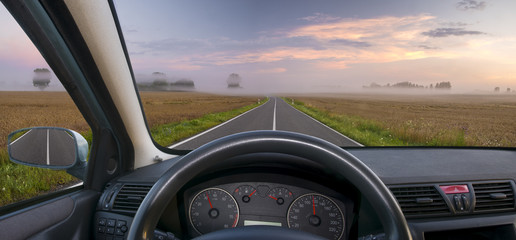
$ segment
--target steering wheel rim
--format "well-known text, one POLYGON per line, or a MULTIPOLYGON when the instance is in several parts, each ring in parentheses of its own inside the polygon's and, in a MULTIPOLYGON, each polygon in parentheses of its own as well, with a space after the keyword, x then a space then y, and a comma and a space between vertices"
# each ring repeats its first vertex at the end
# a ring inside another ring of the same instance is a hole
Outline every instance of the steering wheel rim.
POLYGON ((387 239, 412 239, 406 220, 396 200, 389 190, 376 174, 363 163, 348 152, 328 142, 321 139, 297 133, 278 131, 254 131, 231 135, 211 142, 191 152, 180 159, 169 169, 163 174, 150 190, 137 211, 128 233, 128 239, 150 239, 164 208, 168 205, 173 196, 187 183, 200 173, 221 164, 230 164, 234 157, 246 154, 259 153, 279 153, 302 157, 320 164, 332 173, 345 178, 359 190, 371 204, 377 213, 384 227, 387 239))

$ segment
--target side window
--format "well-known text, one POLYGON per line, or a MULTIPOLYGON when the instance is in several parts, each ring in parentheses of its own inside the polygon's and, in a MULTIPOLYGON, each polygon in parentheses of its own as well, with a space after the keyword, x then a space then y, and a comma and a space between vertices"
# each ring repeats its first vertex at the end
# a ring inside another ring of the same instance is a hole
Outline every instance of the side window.
POLYGON ((38 51, 16 22, 2 4, 0 4, 0 22, 2 22, 2 32, 0 36, 0 181, 0 207, 50 193, 57 192, 82 183, 80 179, 75 178, 64 170, 54 170, 31 167, 14 163, 9 160, 7 148, 8 134, 19 129, 41 126, 58 127, 74 130, 84 136, 87 140, 91 140, 91 130, 79 111, 66 91, 38 51))

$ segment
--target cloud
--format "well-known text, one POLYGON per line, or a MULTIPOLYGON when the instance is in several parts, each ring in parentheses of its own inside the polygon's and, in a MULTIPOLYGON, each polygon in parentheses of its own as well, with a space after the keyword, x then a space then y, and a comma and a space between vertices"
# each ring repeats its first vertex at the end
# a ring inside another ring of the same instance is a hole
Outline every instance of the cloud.
POLYGON ((481 35, 486 34, 486 33, 478 31, 470 31, 466 30, 463 28, 438 28, 433 30, 422 32, 422 35, 435 38, 445 37, 454 36, 476 35, 481 35))
POLYGON ((466 11, 471 10, 484 10, 486 6, 486 2, 482 1, 468 0, 462 0, 456 4, 456 8, 460 10, 466 11))
POLYGON ((223 37, 203 39, 189 39, 171 38, 142 42, 129 42, 131 45, 130 49, 132 49, 135 54, 143 54, 164 55, 171 54, 180 56, 210 52, 230 51, 231 52, 256 51, 273 48, 279 46, 284 46, 306 48, 321 50, 325 48, 318 40, 312 37, 304 36, 293 37, 275 36, 270 36, 264 35, 255 39, 237 40, 223 37))
POLYGON ((441 48, 425 45, 419 45, 418 48, 426 49, 427 50, 432 50, 439 49, 441 48))
POLYGON ((145 42, 133 42, 133 51, 140 53, 139 57, 143 63, 149 59, 162 58, 160 64, 170 69, 185 70, 198 70, 212 66, 251 64, 256 63, 269 63, 283 61, 303 61, 317 67, 327 69, 342 69, 349 68, 351 64, 369 62, 386 62, 448 55, 434 51, 424 52, 418 45, 431 46, 427 42, 427 38, 421 35, 422 29, 432 29, 435 25, 435 17, 424 14, 413 16, 396 17, 392 16, 365 19, 337 18, 318 13, 303 19, 309 22, 289 30, 261 32, 257 38, 240 40, 228 38, 206 39, 171 38, 145 42), (174 56, 175 64, 168 64, 165 56, 174 56))
POLYGON ((322 40, 345 39, 355 41, 367 41, 368 39, 387 38, 394 40, 413 39, 418 32, 416 30, 422 27, 436 17, 425 15, 418 15, 416 16, 395 17, 391 16, 365 19, 343 19, 330 23, 326 23, 314 24, 302 26, 288 33, 288 37, 298 37, 302 36, 307 37, 312 37, 316 39, 322 40))
POLYGON ((318 68, 330 70, 338 70, 350 68, 349 67, 350 62, 348 61, 320 61, 316 63, 316 65, 318 68))
POLYGON ((206 71, 224 66, 229 68, 244 67, 256 73, 270 74, 286 72, 286 68, 275 66, 302 66, 306 69, 338 70, 355 68, 362 64, 383 63, 430 58, 449 59, 481 55, 492 56, 489 52, 493 50, 492 37, 481 31, 470 31, 460 27, 466 23, 457 22, 449 23, 440 21, 433 16, 422 14, 421 15, 396 17, 391 16, 363 19, 336 19, 331 22, 320 23, 315 20, 289 29, 263 31, 255 38, 243 39, 221 38, 191 39, 164 39, 157 41, 133 43, 137 48, 133 51, 143 53, 132 57, 133 62, 137 61, 150 69, 169 69, 175 71, 206 71), (472 38, 445 38, 452 36, 471 36, 485 36, 472 38), (270 64, 277 64, 273 67, 258 67, 257 64, 270 64))
POLYGON ((276 73, 282 73, 287 71, 287 69, 285 68, 271 68, 267 69, 260 69, 255 72, 258 73, 265 74, 276 73))
POLYGON ((361 41, 354 41, 346 39, 333 39, 335 40, 331 40, 328 42, 336 45, 347 46, 349 46, 359 48, 364 48, 372 46, 370 43, 361 41))
POLYGON ((450 27, 464 27, 470 25, 470 24, 462 22, 447 22, 442 24, 450 27))
MULTIPOLYGON (((144 53, 138 56, 143 64, 147 64, 146 56, 155 59, 155 55, 161 58, 159 64, 173 70, 198 70, 215 66, 223 66, 288 61, 303 62, 316 68, 337 70, 349 68, 352 64, 365 63, 375 63, 434 57, 453 57, 453 54, 435 50, 425 36, 421 35, 421 31, 425 29, 431 29, 436 26, 435 16, 424 15, 397 17, 390 16, 366 19, 335 19, 331 22, 322 23, 318 20, 310 18, 311 22, 280 33, 276 31, 262 32, 258 38, 241 40, 227 38, 209 39, 165 39, 157 41, 135 43, 144 53), (174 62, 167 61, 165 56, 173 56, 174 62), (427 47, 416 47, 419 45, 427 47)), ((277 73, 286 70, 281 68, 256 70, 262 73, 277 73)))
POLYGON ((314 15, 301 18, 298 19, 300 20, 304 20, 313 23, 323 23, 335 21, 341 19, 340 17, 335 17, 327 14, 316 12, 318 13, 314 13, 314 15))
POLYGON ((143 51, 137 51, 140 52, 164 53, 168 52, 181 53, 188 53, 194 50, 204 50, 210 47, 211 43, 207 40, 193 39, 186 39, 170 38, 166 38, 168 39, 163 39, 151 41, 141 42, 130 42, 130 44, 135 45, 139 49, 143 49, 143 51))

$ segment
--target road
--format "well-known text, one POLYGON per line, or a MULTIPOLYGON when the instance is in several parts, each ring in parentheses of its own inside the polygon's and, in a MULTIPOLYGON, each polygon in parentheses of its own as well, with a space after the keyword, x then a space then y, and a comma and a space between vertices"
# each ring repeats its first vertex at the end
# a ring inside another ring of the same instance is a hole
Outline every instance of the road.
POLYGON ((35 128, 28 131, 24 134, 10 143, 9 145, 11 156, 17 161, 37 165, 68 166, 74 163, 76 158, 75 149, 75 142, 72 136, 65 131, 59 129, 35 128))
POLYGON ((276 130, 296 132, 313 136, 324 139, 337 145, 345 147, 356 146, 362 146, 361 144, 339 133, 296 109, 291 106, 280 98, 275 97, 271 97, 268 102, 258 107, 204 132, 168 147, 180 150, 189 150, 197 148, 202 145, 218 138, 240 132, 258 130, 276 130))

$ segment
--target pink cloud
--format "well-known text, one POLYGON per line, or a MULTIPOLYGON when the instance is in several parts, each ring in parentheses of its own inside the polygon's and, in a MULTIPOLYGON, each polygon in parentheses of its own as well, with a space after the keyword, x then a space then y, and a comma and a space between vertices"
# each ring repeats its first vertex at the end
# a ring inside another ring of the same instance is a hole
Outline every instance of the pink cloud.
POLYGON ((255 72, 263 74, 276 73, 282 73, 287 71, 287 69, 285 68, 271 68, 267 69, 260 69, 255 72))
POLYGON ((395 40, 410 40, 419 37, 419 31, 414 30, 420 30, 422 26, 426 26, 432 22, 428 21, 433 19, 436 17, 425 15, 420 15, 418 16, 394 17, 389 16, 385 17, 365 19, 344 19, 340 21, 329 23, 316 24, 304 26, 296 29, 287 34, 289 37, 312 37, 323 40, 341 39, 356 40, 362 40, 374 38, 387 38, 395 40))

